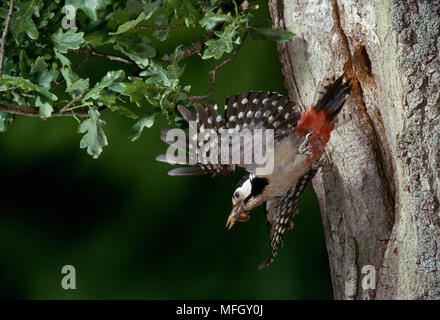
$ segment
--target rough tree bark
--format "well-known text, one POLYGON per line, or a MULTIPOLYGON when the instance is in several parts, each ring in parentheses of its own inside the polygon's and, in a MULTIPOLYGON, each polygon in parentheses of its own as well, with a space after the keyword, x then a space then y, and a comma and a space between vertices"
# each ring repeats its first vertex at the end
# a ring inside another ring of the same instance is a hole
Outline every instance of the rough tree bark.
POLYGON ((440 299, 440 32, 440 0, 380 0, 271 0, 269 4, 274 26, 292 31, 296 35, 293 40, 278 47, 287 89, 291 98, 304 107, 312 102, 315 85, 330 70, 344 74, 352 80, 353 90, 347 106, 353 110, 353 121, 335 131, 326 150, 327 161, 313 182, 320 204, 329 258, 335 299, 440 299), (363 290, 362 285, 362 267, 370 264, 376 268, 376 289, 363 290))

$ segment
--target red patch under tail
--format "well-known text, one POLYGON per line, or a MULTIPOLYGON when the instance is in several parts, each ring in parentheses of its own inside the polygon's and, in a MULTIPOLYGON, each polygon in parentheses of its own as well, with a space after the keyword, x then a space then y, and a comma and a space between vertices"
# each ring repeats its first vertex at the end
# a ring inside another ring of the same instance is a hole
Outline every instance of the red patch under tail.
POLYGON ((334 125, 331 120, 329 116, 329 110, 327 109, 316 111, 313 105, 311 108, 304 111, 295 129, 294 129, 301 139, 304 139, 307 134, 312 133, 309 139, 309 143, 311 147, 312 154, 310 158, 311 163, 313 161, 323 152, 326 145, 330 138, 331 131, 334 129, 334 125))
POLYGON ((322 94, 316 103, 309 109, 304 111, 295 129, 294 129, 301 139, 304 139, 310 132, 309 143, 312 153, 310 157, 310 162, 314 161, 317 157, 321 155, 328 141, 329 141, 331 132, 334 128, 334 121, 344 104, 350 92, 351 87, 349 83, 343 81, 343 76, 341 76, 332 83, 325 85, 319 89, 320 94, 322 94))

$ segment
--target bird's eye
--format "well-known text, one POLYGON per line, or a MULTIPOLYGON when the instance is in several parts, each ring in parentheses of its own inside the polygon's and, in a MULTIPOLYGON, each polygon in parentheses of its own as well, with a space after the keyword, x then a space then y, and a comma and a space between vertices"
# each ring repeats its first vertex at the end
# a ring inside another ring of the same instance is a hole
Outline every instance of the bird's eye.
POLYGON ((240 197, 240 195, 238 191, 237 190, 234 194, 234 198, 238 200, 240 197))

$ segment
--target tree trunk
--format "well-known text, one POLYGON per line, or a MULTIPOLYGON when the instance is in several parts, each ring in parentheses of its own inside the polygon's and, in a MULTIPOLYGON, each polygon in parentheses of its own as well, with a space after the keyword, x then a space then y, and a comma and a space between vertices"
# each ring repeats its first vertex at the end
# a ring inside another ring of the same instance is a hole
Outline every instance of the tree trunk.
POLYGON ((296 34, 293 40, 278 47, 287 89, 292 100, 303 106, 311 105, 316 84, 331 70, 344 74, 352 80, 353 90, 346 106, 353 111, 353 120, 333 133, 325 154, 327 160, 313 182, 319 200, 326 239, 335 299, 440 299, 440 50, 440 0, 386 0, 382 1, 368 0, 271 0, 269 4, 275 27, 286 29, 296 34), (363 280, 372 273, 364 274, 362 269, 368 265, 374 266, 376 273, 374 289, 363 286, 363 280))

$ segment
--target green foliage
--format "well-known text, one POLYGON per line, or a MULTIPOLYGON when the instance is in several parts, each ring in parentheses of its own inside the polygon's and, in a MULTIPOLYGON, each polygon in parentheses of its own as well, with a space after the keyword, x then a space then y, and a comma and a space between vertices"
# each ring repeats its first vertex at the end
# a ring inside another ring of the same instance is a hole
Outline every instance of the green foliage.
POLYGON ((95 107, 91 107, 88 112, 90 117, 86 120, 81 123, 78 128, 78 133, 86 133, 83 137, 80 142, 80 148, 87 148, 87 152, 94 158, 98 158, 102 151, 102 148, 108 144, 106 135, 105 134, 103 128, 106 124, 106 122, 100 119, 100 113, 95 107))
POLYGON ((24 2, 19 2, 15 5, 17 12, 15 13, 11 22, 11 31, 17 43, 22 43, 26 37, 26 36, 34 40, 38 39, 39 33, 37 26, 33 20, 33 16, 39 17, 40 15, 39 10, 40 12, 41 6, 40 1, 26 1, 24 2))
POLYGON ((129 137, 131 141, 136 141, 140 136, 141 135, 144 128, 151 128, 154 123, 155 114, 151 112, 151 114, 145 116, 140 119, 132 128, 129 134, 129 137))
POLYGON ((57 32, 52 35, 52 40, 54 43, 54 48, 58 50, 58 51, 62 53, 66 53, 70 50, 79 49, 81 44, 85 42, 83 38, 84 32, 76 32, 76 29, 70 29, 65 32, 60 28, 57 32))
POLYGON ((195 26, 200 16, 199 10, 196 9, 196 5, 199 3, 202 4, 207 1, 201 1, 179 0, 167 0, 166 2, 167 6, 173 9, 174 16, 178 19, 184 19, 186 26, 195 26))
POLYGON ((50 89, 52 81, 58 78, 59 74, 58 70, 53 69, 45 62, 45 58, 40 56, 35 61, 31 66, 29 74, 32 80, 47 89, 50 89))
POLYGON ((32 82, 29 80, 22 77, 11 76, 7 75, 3 75, 0 79, 0 86, 8 89, 12 87, 13 88, 20 88, 24 93, 31 92, 35 92, 40 94, 44 96, 53 101, 55 101, 58 99, 57 96, 47 90, 47 89, 40 85, 32 82))
POLYGON ((11 115, 5 112, 0 112, 0 133, 2 133, 7 132, 9 128, 11 128, 14 121, 14 117, 11 115))
POLYGON ((150 62, 150 58, 155 57, 157 52, 155 48, 149 45, 150 41, 149 38, 138 33, 136 33, 129 35, 122 35, 116 42, 114 48, 120 51, 136 63, 140 68, 145 69, 147 68, 150 62))
POLYGON ((234 44, 240 44, 239 32, 243 27, 243 21, 246 20, 249 15, 248 13, 244 13, 238 14, 237 9, 234 16, 229 12, 225 14, 221 8, 212 7, 206 11, 199 24, 207 30, 213 30, 221 22, 223 27, 219 30, 214 32, 217 38, 206 41, 206 48, 201 59, 208 59, 213 58, 217 60, 221 58, 225 53, 229 53, 234 49, 234 44))
POLYGON ((119 26, 117 32, 110 32, 109 35, 116 35, 124 33, 134 28, 145 19, 145 12, 141 12, 138 17, 134 20, 130 20, 126 22, 119 26))
POLYGON ((124 72, 121 70, 117 71, 110 71, 102 78, 100 82, 96 83, 96 85, 89 91, 87 93, 83 98, 82 101, 85 102, 88 100, 101 100, 102 98, 101 93, 102 95, 103 91, 107 89, 112 83, 125 76, 124 72))
POLYGON ((216 11, 218 12, 214 12, 212 8, 206 12, 204 16, 199 22, 201 26, 208 30, 212 30, 218 23, 230 20, 232 20, 231 14, 229 12, 227 15, 223 14, 222 10, 220 9, 216 11))
MULTIPOLYGON (((152 126, 160 113, 171 123, 179 122, 180 118, 176 112, 176 105, 181 104, 191 108, 191 86, 181 84, 181 78, 185 68, 179 58, 179 48, 189 43, 182 43, 173 50, 174 58, 171 62, 164 62, 160 57, 171 52, 164 51, 161 42, 166 41, 174 29, 167 26, 183 24, 183 28, 193 28, 198 32, 213 32, 215 37, 206 41, 202 59, 222 59, 241 43, 245 30, 249 30, 253 38, 287 41, 292 35, 285 31, 262 27, 253 22, 252 9, 241 11, 239 7, 240 1, 222 0, 56 0, 52 1, 29 0, 16 1, 7 39, 2 75, 0 79, 0 103, 36 107, 41 118, 50 118, 54 112, 64 109, 73 114, 80 111, 88 116, 80 125, 78 131, 84 135, 80 142, 80 148, 87 148, 87 152, 96 159, 108 143, 104 131, 105 121, 101 119, 101 111, 104 116, 107 109, 128 118, 130 122, 137 119, 128 135, 131 141, 137 140, 144 129, 152 126), (108 59, 113 61, 109 70, 102 70, 104 75, 101 79, 87 72, 88 59, 108 59), (73 19, 68 19, 63 9, 67 4, 76 10, 73 19), (74 21, 74 25, 66 26, 66 21, 74 21)), ((0 132, 5 132, 14 123, 14 116, 0 111, 0 132)), ((0 9, 0 28, 4 28, 10 2, 0 9)))
POLYGON ((66 5, 71 5, 76 9, 82 10, 91 20, 97 20, 97 10, 103 9, 107 7, 112 1, 110 0, 67 0, 65 1, 66 5))
POLYGON ((38 97, 36 98, 35 105, 35 106, 39 108, 39 113, 43 118, 47 118, 50 117, 53 111, 53 109, 50 103, 46 99, 38 97))
POLYGON ((271 28, 263 27, 250 26, 249 29, 250 29, 250 33, 253 38, 257 40, 272 40, 278 42, 285 42, 291 39, 291 38, 295 35, 290 32, 286 30, 276 29, 271 28))
MULTIPOLYGON (((230 53, 234 47, 234 39, 238 34, 238 26, 232 23, 219 32, 214 32, 218 38, 216 39, 209 40, 205 43, 207 47, 204 52, 202 59, 208 59, 212 58, 219 59, 226 53, 230 53)), ((235 43, 240 43, 237 40, 235 43)))

